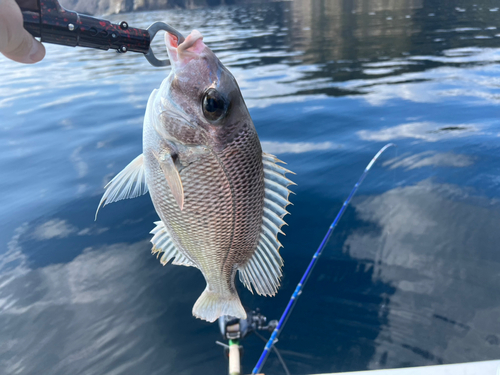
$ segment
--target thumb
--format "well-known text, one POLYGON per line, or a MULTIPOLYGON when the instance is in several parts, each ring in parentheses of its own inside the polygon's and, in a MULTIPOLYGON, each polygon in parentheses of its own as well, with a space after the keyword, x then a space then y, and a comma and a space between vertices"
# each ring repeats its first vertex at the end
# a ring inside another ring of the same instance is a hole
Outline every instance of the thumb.
POLYGON ((43 45, 32 37, 26 30, 23 29, 20 31, 21 35, 15 38, 15 42, 10 44, 8 49, 2 52, 6 57, 12 60, 23 63, 34 63, 38 62, 44 58, 45 54, 45 49, 43 45))
POLYGON ((21 12, 16 3, 12 1, 0 1, 0 52, 12 60, 23 63, 34 63, 42 60, 45 55, 45 50, 44 46, 33 38, 33 36, 26 31, 23 26, 23 20, 21 12))

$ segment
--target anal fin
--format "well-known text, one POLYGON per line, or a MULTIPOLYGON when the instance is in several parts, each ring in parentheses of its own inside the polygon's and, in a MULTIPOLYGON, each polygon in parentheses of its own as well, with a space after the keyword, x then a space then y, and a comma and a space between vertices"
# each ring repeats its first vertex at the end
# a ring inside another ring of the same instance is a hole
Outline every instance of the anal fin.
POLYGON ((158 256, 163 253, 160 259, 161 265, 166 265, 170 260, 174 258, 172 264, 177 265, 189 266, 196 267, 196 265, 182 253, 178 250, 162 221, 155 222, 156 226, 150 233, 154 235, 151 241, 153 245, 152 252, 158 256))

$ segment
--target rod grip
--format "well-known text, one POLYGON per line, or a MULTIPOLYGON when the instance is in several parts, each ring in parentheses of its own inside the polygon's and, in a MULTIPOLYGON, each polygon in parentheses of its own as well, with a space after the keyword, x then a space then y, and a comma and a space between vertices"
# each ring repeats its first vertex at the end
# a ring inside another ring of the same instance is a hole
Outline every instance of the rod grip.
POLYGON ((234 343, 229 345, 229 374, 232 375, 240 375, 240 354, 239 345, 234 343))
POLYGON ((38 12, 28 11, 23 11, 22 13, 23 17, 24 27, 29 33, 35 37, 41 37, 41 18, 39 13, 38 12))

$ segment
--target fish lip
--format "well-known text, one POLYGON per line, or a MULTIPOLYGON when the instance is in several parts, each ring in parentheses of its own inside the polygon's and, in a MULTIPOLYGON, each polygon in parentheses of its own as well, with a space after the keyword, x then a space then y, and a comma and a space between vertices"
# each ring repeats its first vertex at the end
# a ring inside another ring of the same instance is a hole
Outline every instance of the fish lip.
POLYGON ((179 46, 177 36, 165 32, 165 40, 167 51, 173 70, 180 69, 187 65, 190 61, 199 57, 206 46, 203 42, 203 35, 197 30, 193 30, 179 46))

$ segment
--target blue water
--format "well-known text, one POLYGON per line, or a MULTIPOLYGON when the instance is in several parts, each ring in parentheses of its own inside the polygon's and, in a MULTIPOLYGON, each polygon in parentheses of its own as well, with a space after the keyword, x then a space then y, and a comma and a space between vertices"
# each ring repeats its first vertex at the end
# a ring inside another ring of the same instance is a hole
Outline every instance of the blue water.
MULTIPOLYGON (((109 17, 114 21, 127 20, 131 26, 144 27, 160 19, 185 32, 197 28, 238 81, 265 150, 279 155, 297 175, 282 252, 285 263, 283 284, 276 298, 252 295, 238 284, 242 301, 248 309, 258 308, 270 319, 278 319, 309 260, 342 203, 370 158, 387 142, 398 143, 375 166, 340 223, 277 344, 292 374, 298 374, 428 365, 500 358, 500 132, 499 128, 500 78, 500 11, 496 1, 412 0, 395 2, 307 1, 128 14, 109 17)), ((142 56, 47 45, 47 59, 33 66, 22 66, 0 57, 0 373, 8 374, 224 374, 228 363, 216 341, 221 339, 217 326, 192 318, 191 308, 206 284, 198 270, 170 265, 163 268, 150 253, 149 233, 157 217, 148 195, 104 207, 97 222, 92 221, 105 183, 141 152, 142 121, 148 96, 168 74, 168 69, 153 68, 142 56)), ((252 335, 244 340, 243 368, 250 373, 264 345, 252 335)), ((272 374, 284 373, 273 354, 263 369, 272 374)), ((154 47, 161 50, 160 37, 154 47)))

